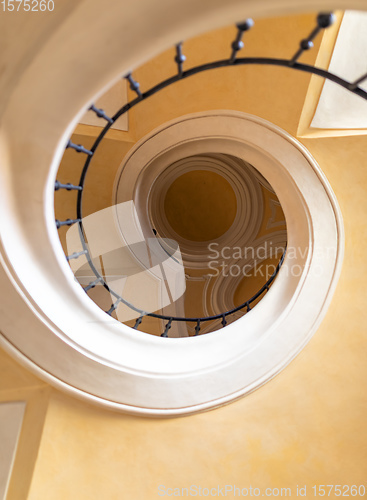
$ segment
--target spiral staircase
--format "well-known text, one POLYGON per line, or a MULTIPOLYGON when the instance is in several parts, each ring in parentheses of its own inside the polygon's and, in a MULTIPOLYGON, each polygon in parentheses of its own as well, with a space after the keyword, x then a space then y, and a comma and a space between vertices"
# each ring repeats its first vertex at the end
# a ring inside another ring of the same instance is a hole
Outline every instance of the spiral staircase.
MULTIPOLYGON (((108 498, 118 494, 155 499, 157 485, 173 479, 158 472, 163 463, 176 482, 194 481, 189 464, 177 450, 188 445, 194 449, 201 434, 215 461, 224 459, 220 482, 227 481, 245 462, 246 477, 262 485, 261 471, 285 485, 320 483, 331 448, 336 458, 328 481, 362 484, 364 454, 358 442, 367 406, 360 387, 365 380, 363 302, 363 236, 364 128, 328 130, 311 126, 321 101, 320 77, 334 83, 365 105, 367 73, 339 76, 330 70, 333 51, 343 20, 343 11, 318 15, 342 7, 331 2, 299 4, 288 2, 245 4, 239 2, 200 4, 185 2, 179 15, 169 2, 113 3, 102 12, 100 3, 90 0, 77 5, 68 1, 38 19, 6 14, 4 69, 1 86, 1 330, 1 405, 4 451, 0 489, 3 498, 49 498, 55 486, 55 498, 71 498, 82 484, 81 498, 108 498), (273 271, 255 275, 256 261, 232 249, 276 247, 259 260, 273 271), (91 473, 97 470, 106 444, 109 464, 118 452, 113 469, 98 486, 91 473), (67 448, 86 463, 60 475, 67 448), (140 486, 130 460, 138 449, 140 465, 148 469, 146 482, 140 486), (241 434, 237 444, 228 429, 218 441, 210 431, 228 422, 241 434), (134 436, 123 460, 114 445, 117 436, 127 443, 129 431, 134 436), (212 413, 192 414, 221 406, 261 387, 279 373, 276 379, 249 396, 212 413), (119 463, 132 473, 121 486, 114 483, 119 463), (146 447, 166 447, 166 456, 143 455, 146 447), (137 416, 161 417, 193 415, 180 420, 143 420, 137 416), (92 458, 82 437, 88 435, 97 453, 92 458), (137 441, 140 430, 153 431, 144 444, 137 441), (291 469, 280 472, 271 454, 284 466, 292 461, 291 469), (173 449, 165 429, 180 444, 173 449), (311 448, 323 438, 328 448, 311 448), (346 461, 342 472, 336 465, 340 457, 346 461), (247 265, 252 272, 244 278, 241 272, 247 265), (213 272, 226 267, 237 273, 213 272), (172 457, 180 467, 169 469, 172 457), (132 415, 108 413, 109 408, 132 415), (305 415, 316 425, 312 430, 305 415), (345 228, 345 256, 342 268, 345 228)), ((203 482, 214 479, 200 468, 203 482)), ((364 8, 358 0, 347 8, 364 8)))

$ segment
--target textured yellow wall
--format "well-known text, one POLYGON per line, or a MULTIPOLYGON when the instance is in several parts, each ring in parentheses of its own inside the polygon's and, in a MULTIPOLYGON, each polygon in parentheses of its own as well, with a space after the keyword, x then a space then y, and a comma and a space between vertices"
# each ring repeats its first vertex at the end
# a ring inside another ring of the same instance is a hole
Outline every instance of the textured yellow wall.
MULTIPOLYGON (((291 133, 296 133, 307 89, 310 79, 307 75, 287 68, 245 65, 237 67, 216 69, 200 73, 170 86, 134 108, 130 111, 129 120, 137 140, 165 121, 193 112, 217 109, 232 109, 254 114, 271 121, 291 133)), ((253 28, 243 36, 244 48, 237 56, 290 58, 298 49, 300 37, 308 36, 315 23, 315 14, 310 15, 258 20, 253 28)), ((184 70, 206 62, 229 58, 231 51, 231 43, 238 32, 234 26, 212 32, 204 36, 189 40, 183 44, 183 52, 186 56, 184 70)), ((145 91, 157 84, 163 78, 168 78, 176 73, 177 67, 174 61, 175 51, 173 47, 157 58, 134 71, 134 78, 140 82, 141 90, 145 91)), ((315 48, 302 56, 302 62, 314 64, 321 38, 316 38, 315 48)), ((131 98, 137 96, 130 91, 131 98)))
MULTIPOLYGON (((346 253, 341 279, 326 318, 310 343, 294 361, 273 380, 254 393, 228 406, 206 413, 184 418, 153 420, 122 415, 93 407, 52 390, 29 497, 33 500, 79 500, 122 499, 147 500, 159 498, 157 486, 174 487, 236 485, 240 487, 289 487, 296 497, 296 486, 307 486, 307 498, 314 498, 311 488, 314 484, 359 485, 366 481, 367 437, 365 426, 367 407, 365 388, 367 378, 365 288, 366 263, 365 252, 367 203, 364 186, 367 182, 365 163, 367 145, 365 137, 321 139, 302 139, 324 170, 336 194, 344 216, 346 235, 346 253)), ((285 69, 248 67, 237 70, 214 70, 180 83, 138 106, 129 116, 137 139, 164 121, 190 112, 221 108, 237 109, 258 115, 273 122, 295 136, 310 77, 285 69)), ((296 49, 299 38, 308 34, 313 25, 314 14, 291 19, 263 20, 245 38, 245 50, 248 55, 290 56, 296 49)), ((228 28, 186 44, 187 65, 227 56, 235 30, 228 28)), ((143 87, 158 81, 172 61, 173 50, 135 72, 143 87)), ((310 63, 316 55, 316 50, 305 57, 310 63)))

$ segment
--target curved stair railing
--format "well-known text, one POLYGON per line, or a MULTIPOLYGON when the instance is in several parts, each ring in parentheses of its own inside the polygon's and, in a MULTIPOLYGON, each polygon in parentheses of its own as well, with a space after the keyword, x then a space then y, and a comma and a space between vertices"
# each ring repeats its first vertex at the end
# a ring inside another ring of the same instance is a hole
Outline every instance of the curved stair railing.
POLYGON ((348 81, 326 70, 310 65, 298 62, 303 53, 313 48, 313 41, 320 32, 333 24, 335 17, 333 13, 320 13, 316 20, 316 25, 307 38, 301 40, 293 56, 288 59, 284 59, 257 57, 238 58, 237 54, 244 46, 242 39, 245 32, 252 28, 254 24, 253 19, 248 19, 242 23, 237 24, 237 36, 230 46, 230 53, 228 59, 214 61, 184 70, 184 65, 186 58, 183 52, 183 42, 176 44, 176 54, 174 58, 177 68, 176 74, 145 91, 141 91, 139 82, 135 81, 131 72, 123 77, 128 81, 130 89, 136 93, 136 98, 127 103, 111 117, 107 116, 105 112, 93 105, 88 109, 107 122, 90 150, 79 144, 75 144, 69 140, 66 147, 87 156, 80 177, 78 186, 68 183, 55 182, 55 191, 62 189, 70 191, 77 190, 76 218, 61 221, 56 218, 56 225, 57 229, 75 224, 79 224, 79 233, 83 250, 66 256, 67 260, 76 259, 83 255, 87 258, 88 263, 96 279, 92 280, 84 289, 85 293, 97 286, 102 286, 116 299, 106 313, 111 316, 121 302, 139 314, 133 328, 138 329, 146 316, 167 321, 161 337, 167 337, 173 322, 190 322, 195 323, 195 336, 199 335, 202 323, 215 320, 221 319, 222 327, 226 326, 228 316, 232 315, 239 311, 247 312, 251 310, 251 304, 266 292, 276 277, 284 260, 286 252, 285 248, 274 272, 258 292, 239 306, 219 314, 203 317, 179 317, 150 313, 136 307, 118 294, 109 286, 93 264, 88 248, 83 223, 82 202, 86 177, 93 157, 102 141, 116 120, 135 106, 167 87, 181 80, 211 69, 244 65, 263 65, 278 66, 317 75, 333 82, 351 92, 367 100, 367 92, 360 87, 361 83, 367 80, 367 73, 362 75, 354 81, 348 81))

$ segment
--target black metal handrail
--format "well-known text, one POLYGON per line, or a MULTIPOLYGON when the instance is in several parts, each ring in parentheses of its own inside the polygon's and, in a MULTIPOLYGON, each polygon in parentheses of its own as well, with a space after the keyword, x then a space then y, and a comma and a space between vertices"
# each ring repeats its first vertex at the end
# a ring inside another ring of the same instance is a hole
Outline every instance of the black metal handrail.
POLYGON ((167 321, 162 337, 167 337, 173 321, 182 322, 192 322, 196 323, 194 336, 198 336, 203 322, 220 319, 223 327, 227 324, 227 317, 243 309, 247 312, 251 310, 250 305, 268 290, 277 275, 284 260, 286 253, 285 249, 273 274, 255 295, 239 306, 219 314, 203 317, 176 317, 147 312, 135 306, 124 299, 109 286, 93 264, 86 241, 83 225, 82 204, 85 180, 92 159, 101 142, 117 119, 141 102, 145 100, 176 82, 207 70, 244 65, 263 65, 283 67, 316 75, 333 82, 351 92, 367 100, 367 92, 360 87, 361 83, 367 80, 367 73, 352 81, 348 81, 326 70, 310 65, 297 62, 305 50, 310 50, 313 46, 313 41, 320 32, 333 24, 335 18, 332 13, 321 13, 317 17, 315 26, 308 37, 302 40, 295 54, 289 59, 254 57, 237 58, 237 52, 243 48, 242 35, 252 27, 254 23, 250 18, 242 23, 237 24, 237 36, 230 46, 231 50, 229 58, 199 65, 187 70, 182 69, 186 59, 182 51, 183 43, 181 42, 176 45, 176 52, 174 60, 177 66, 177 74, 161 82, 144 92, 141 91, 139 82, 135 81, 131 72, 124 77, 129 83, 130 89, 136 93, 137 97, 126 104, 114 114, 111 118, 106 115, 104 111, 91 105, 89 109, 99 117, 108 121, 90 149, 73 143, 69 140, 66 147, 87 155, 78 185, 55 183, 55 189, 77 190, 77 218, 64 221, 55 220, 57 229, 65 225, 79 224, 79 232, 83 251, 67 256, 68 260, 77 258, 81 255, 85 255, 89 265, 96 278, 83 288, 86 292, 98 285, 102 285, 116 300, 106 313, 111 315, 121 302, 139 314, 133 329, 137 329, 145 316, 151 317, 167 321))

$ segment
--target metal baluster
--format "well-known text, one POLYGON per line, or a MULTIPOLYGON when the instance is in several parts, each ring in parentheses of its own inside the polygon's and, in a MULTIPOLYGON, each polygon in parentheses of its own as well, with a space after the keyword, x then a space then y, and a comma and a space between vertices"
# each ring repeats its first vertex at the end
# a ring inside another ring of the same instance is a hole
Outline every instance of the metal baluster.
POLYGON ((113 312, 114 311, 116 310, 118 306, 121 301, 120 297, 119 299, 117 299, 115 303, 112 304, 110 309, 107 311, 106 312, 107 314, 111 316, 113 312))
POLYGON ((65 221, 61 221, 57 219, 55 220, 56 226, 57 230, 58 229, 63 226, 70 226, 76 223, 81 222, 81 219, 66 219, 65 221))
POLYGON ((355 90, 359 85, 361 83, 366 80, 367 80, 367 73, 366 73, 352 83, 350 84, 349 89, 351 90, 355 90))
POLYGON ((76 252, 75 252, 68 256, 66 256, 67 261, 69 261, 73 259, 76 259, 81 256, 87 254, 87 250, 82 250, 84 251, 76 252))
POLYGON ((97 278, 96 280, 91 282, 85 287, 83 287, 83 289, 86 293, 87 292, 91 289, 95 287, 96 285, 102 281, 102 278, 97 278))
POLYGON ((168 337, 168 332, 171 327, 173 318, 170 318, 167 324, 166 325, 165 330, 161 335, 161 337, 168 337))
POLYGON ((142 94, 140 90, 140 84, 136 81, 133 78, 131 73, 129 73, 125 78, 127 79, 130 85, 130 89, 135 92, 139 96, 137 97, 142 98, 142 94))
POLYGON ((230 59, 230 63, 233 63, 235 61, 237 52, 243 48, 244 46, 244 42, 243 44, 242 37, 244 32, 249 30, 253 27, 254 23, 254 21, 250 18, 245 21, 236 25, 238 30, 236 38, 232 43, 231 45, 232 49, 232 51, 230 59))
POLYGON ((67 149, 69 148, 73 149, 77 152, 80 153, 84 153, 90 156, 93 156, 93 152, 92 151, 87 149, 83 146, 79 144, 75 144, 69 140, 66 147, 67 149))
POLYGON ((318 35, 321 30, 330 27, 335 21, 335 15, 332 13, 320 13, 317 17, 317 25, 314 29, 306 39, 301 40, 299 49, 291 59, 289 63, 290 65, 294 65, 296 61, 297 61, 304 51, 311 49, 313 46, 313 42, 314 38, 318 35))
POLYGON ((222 316, 222 322, 221 320, 222 327, 225 327, 227 324, 226 317, 224 313, 222 316))
POLYGON ((113 119, 106 115, 106 114, 103 109, 101 109, 97 108, 93 103, 88 110, 94 111, 97 116, 97 117, 105 119, 105 120, 111 124, 115 123, 114 122, 113 119))
POLYGON ((144 316, 143 315, 141 316, 137 319, 135 324, 133 328, 134 329, 138 329, 138 328, 142 321, 144 316))
POLYGON ((80 190, 80 191, 84 188, 81 186, 77 186, 70 183, 64 184, 63 184, 56 180, 55 183, 55 191, 57 191, 60 189, 65 189, 69 191, 72 190, 80 190))
POLYGON ((183 63, 185 62, 186 58, 186 57, 182 52, 182 42, 181 42, 176 45, 176 54, 175 59, 174 59, 177 64, 178 68, 178 73, 181 79, 183 72, 183 63))

